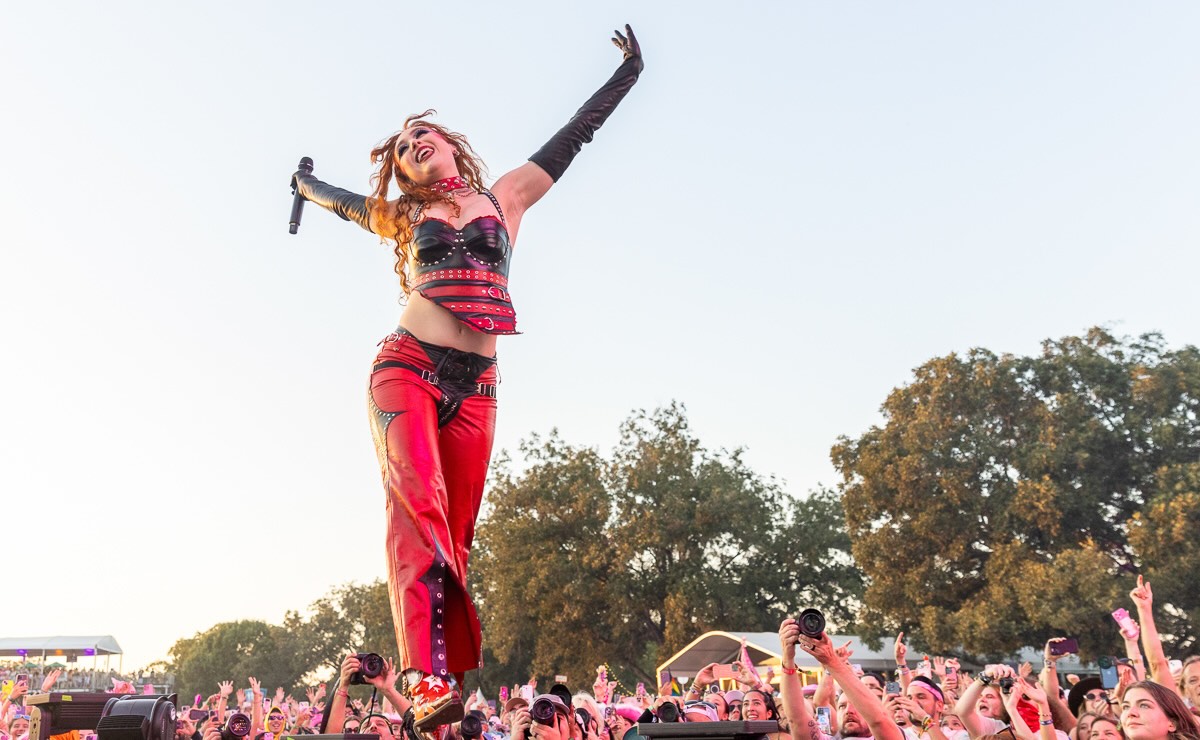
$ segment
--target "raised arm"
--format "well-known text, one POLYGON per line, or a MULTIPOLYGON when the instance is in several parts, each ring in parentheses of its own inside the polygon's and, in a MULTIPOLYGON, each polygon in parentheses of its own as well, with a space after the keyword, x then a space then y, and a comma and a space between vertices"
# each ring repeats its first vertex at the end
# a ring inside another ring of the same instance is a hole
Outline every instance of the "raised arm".
POLYGON ((1062 641, 1066 638, 1058 637, 1049 639, 1044 648, 1044 663, 1040 676, 1040 685, 1046 696, 1048 705, 1056 727, 1061 729, 1065 732, 1075 727, 1077 720, 1071 713, 1066 703, 1062 701, 1056 663, 1058 657, 1053 654, 1051 647, 1054 643, 1062 641))
POLYGON ((354 193, 331 185, 320 180, 305 170, 298 170, 293 176, 292 183, 304 198, 332 212, 344 220, 353 221, 366 230, 371 231, 369 213, 366 196, 354 193))
POLYGON ((823 740, 823 736, 815 720, 809 711, 803 696, 803 689, 795 663, 795 647, 800 634, 799 627, 795 619, 789 618, 782 622, 779 631, 782 649, 781 669, 783 674, 780 681, 783 712, 789 723, 793 740, 823 740))
POLYGON ((636 82, 644 66, 639 46, 630 26, 625 25, 625 34, 616 31, 612 41, 624 54, 624 61, 608 81, 580 107, 573 117, 535 153, 529 158, 529 162, 501 177, 491 190, 505 203, 506 210, 518 216, 544 196, 551 186, 559 180, 584 144, 592 141, 594 135, 636 82))
POLYGON ((1153 612, 1153 596, 1150 584, 1144 581, 1143 576, 1138 575, 1137 586, 1129 593, 1137 607, 1140 625, 1143 651, 1149 663, 1151 680, 1167 688, 1178 691, 1170 672, 1168 663, 1155 622, 1153 612))
POLYGON ((898 633, 894 646, 894 659, 896 666, 897 675, 903 691, 906 691, 912 679, 912 673, 907 664, 907 647, 903 641, 904 637, 904 631, 898 633))
POLYGON ((394 659, 387 659, 385 663, 385 672, 375 677, 366 679, 367 683, 377 688, 380 692, 392 705, 398 714, 404 714, 411 705, 411 701, 396 690, 396 683, 399 677, 395 668, 394 659))
POLYGON ((901 729, 888 715, 883 705, 858 678, 847 661, 838 658, 836 651, 827 634, 823 633, 819 638, 802 637, 799 643, 801 649, 813 656, 824 666, 828 668, 850 703, 868 725, 875 740, 905 740, 905 735, 901 729))
POLYGON ((982 735, 981 718, 978 712, 978 703, 984 687, 993 681, 1006 676, 1015 678, 1015 673, 1012 669, 1002 665, 987 666, 962 692, 953 712, 958 717, 972 738, 982 735))

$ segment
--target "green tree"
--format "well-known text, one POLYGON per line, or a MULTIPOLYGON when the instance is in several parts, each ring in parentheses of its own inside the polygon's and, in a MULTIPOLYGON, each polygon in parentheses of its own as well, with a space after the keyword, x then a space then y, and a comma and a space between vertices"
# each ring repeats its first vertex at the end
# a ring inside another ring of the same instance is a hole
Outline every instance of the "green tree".
POLYGON ((377 579, 367 584, 348 583, 332 588, 330 592, 313 602, 304 613, 292 610, 286 614, 283 627, 289 639, 287 647, 307 669, 306 673, 326 668, 336 672, 347 654, 354 652, 375 652, 386 657, 396 657, 396 641, 386 581, 377 579))
POLYGON ((576 686, 590 685, 596 665, 605 660, 626 685, 653 680, 654 665, 708 629, 775 630, 783 617, 806 605, 828 608, 833 621, 848 615, 862 587, 851 562, 837 495, 826 490, 800 502, 785 496, 774 480, 761 478, 744 463, 741 452, 710 451, 690 431, 683 407, 677 404, 650 413, 638 412, 623 424, 618 448, 607 459, 593 449, 570 446, 555 434, 524 443, 525 472, 513 474, 511 461, 503 459, 496 464, 488 514, 480 523, 472 578, 483 616, 485 645, 500 665, 485 667, 484 678, 488 684, 521 682, 531 675, 567 674, 576 686))
POLYGON ((532 674, 548 675, 565 674, 577 682, 590 676, 600 656, 609 655, 616 646, 606 628, 609 587, 615 565, 607 532, 611 506, 602 478, 602 462, 594 450, 572 447, 554 433, 544 440, 536 436, 520 445, 528 466, 523 476, 514 476, 508 458, 498 459, 489 496, 491 512, 480 524, 473 554, 472 579, 484 626, 484 642, 495 661, 485 661, 485 684, 524 682, 532 674))
POLYGON ((1160 489, 1159 469, 1193 462, 1200 447, 1200 365, 1195 347, 1169 352, 1156 334, 1123 341, 1095 328, 1085 336, 1046 342, 1036 357, 998 356, 982 348, 934 359, 917 369, 911 383, 892 392, 881 408, 885 421, 856 439, 842 438, 831 453, 842 476, 843 502, 856 560, 868 578, 862 621, 865 631, 876 636, 902 628, 915 633, 930 649, 1002 654, 1066 631, 1080 636, 1085 653, 1110 652, 1118 640, 1107 612, 1121 603, 1141 565, 1129 522, 1160 489))
POLYGON ((258 678, 267 694, 279 685, 290 691, 307 669, 289 650, 281 650, 280 646, 288 640, 281 627, 258 621, 244 620, 218 624, 194 637, 178 640, 169 651, 176 678, 176 688, 183 697, 198 693, 206 696, 216 692, 220 681, 233 680, 244 686, 249 675, 258 678))
POLYGON ((1195 652, 1200 624, 1200 592, 1195 585, 1196 574, 1200 572, 1200 462, 1165 467, 1158 472, 1158 490, 1141 512, 1135 513, 1130 530, 1130 540, 1143 562, 1146 576, 1152 584, 1157 605, 1167 605, 1156 609, 1156 624, 1178 656, 1195 652))
POLYGON ((351 652, 374 652, 394 658, 396 646, 386 582, 377 580, 367 584, 348 583, 338 586, 311 604, 306 611, 288 611, 281 626, 259 621, 244 621, 220 623, 192 637, 178 640, 169 651, 177 689, 184 695, 214 693, 219 681, 232 680, 243 688, 249 675, 258 678, 267 694, 280 686, 299 697, 302 688, 315 682, 314 673, 336 673, 345 655, 351 652))

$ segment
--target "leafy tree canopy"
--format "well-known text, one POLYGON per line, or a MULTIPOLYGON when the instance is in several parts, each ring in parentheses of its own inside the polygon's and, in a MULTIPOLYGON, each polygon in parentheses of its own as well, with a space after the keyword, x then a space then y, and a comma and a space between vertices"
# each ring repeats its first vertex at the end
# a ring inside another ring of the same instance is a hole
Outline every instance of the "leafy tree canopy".
POLYGON ((575 686, 590 686, 596 665, 608 660, 615 676, 629 682, 653 680, 653 666, 704 632, 713 629, 774 631, 783 617, 809 605, 824 609, 833 625, 848 625, 862 582, 851 563, 838 496, 825 490, 799 501, 784 495, 776 482, 750 471, 739 451, 709 451, 690 431, 683 407, 677 404, 650 413, 636 412, 622 426, 619 444, 610 456, 566 443, 555 433, 523 442, 524 472, 515 475, 510 459, 496 464, 488 514, 479 525, 472 575, 484 622, 484 641, 495 660, 485 674, 489 683, 524 681, 530 675, 567 674, 575 686))
POLYGON ((1085 336, 1045 342, 1037 357, 1000 356, 983 349, 933 359, 916 369, 912 382, 892 392, 882 406, 884 422, 855 439, 841 438, 831 455, 843 478, 844 507, 856 561, 868 578, 861 623, 868 634, 881 635, 902 628, 914 632, 931 650, 950 651, 962 647, 983 654, 1002 654, 1057 634, 1078 635, 1085 655, 1112 652, 1118 639, 1108 612, 1124 604, 1137 572, 1155 579, 1156 611, 1170 616, 1164 640, 1180 649, 1195 643, 1200 599, 1186 581, 1200 563, 1195 537, 1200 518, 1200 353, 1193 346, 1170 352, 1158 334, 1122 340, 1095 328, 1085 336))

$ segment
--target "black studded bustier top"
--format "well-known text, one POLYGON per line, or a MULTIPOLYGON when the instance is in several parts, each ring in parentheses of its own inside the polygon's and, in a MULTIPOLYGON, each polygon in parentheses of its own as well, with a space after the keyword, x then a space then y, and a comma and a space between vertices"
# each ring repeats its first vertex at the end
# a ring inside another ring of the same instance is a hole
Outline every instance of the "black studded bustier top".
MULTIPOLYGON (((486 215, 475 219, 457 229, 441 219, 426 217, 414 226, 413 248, 409 266, 413 286, 421 295, 449 311, 458 319, 476 330, 490 334, 516 334, 516 317, 507 288, 511 246, 499 204, 491 193, 485 190, 484 194, 491 198, 501 218, 486 215)), ((420 219, 420 208, 415 217, 420 219)))

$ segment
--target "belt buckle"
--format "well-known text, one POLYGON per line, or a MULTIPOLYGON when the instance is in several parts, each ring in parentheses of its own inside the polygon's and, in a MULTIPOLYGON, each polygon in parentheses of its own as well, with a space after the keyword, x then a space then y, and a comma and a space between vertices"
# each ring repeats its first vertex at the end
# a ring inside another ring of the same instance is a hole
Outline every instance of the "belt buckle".
POLYGON ((485 329, 489 331, 494 330, 495 326, 495 322, 489 317, 482 317, 488 322, 488 326, 485 329))
POLYGON ((488 297, 498 300, 507 300, 504 289, 494 286, 490 286, 485 290, 488 297))
POLYGON ((421 379, 437 387, 439 384, 439 380, 438 375, 428 370, 421 369, 421 379))

